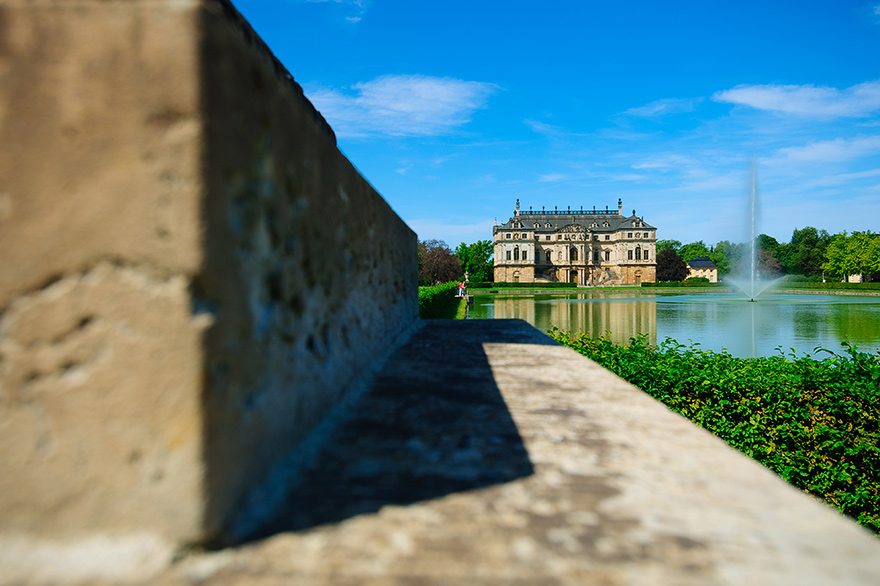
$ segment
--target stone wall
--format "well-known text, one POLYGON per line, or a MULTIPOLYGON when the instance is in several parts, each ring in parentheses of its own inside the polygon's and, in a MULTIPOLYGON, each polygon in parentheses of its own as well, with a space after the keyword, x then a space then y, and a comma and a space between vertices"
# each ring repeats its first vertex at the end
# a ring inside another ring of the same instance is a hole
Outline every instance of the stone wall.
POLYGON ((178 544, 222 538, 246 499, 356 382, 411 329, 418 318, 416 236, 338 151, 332 131, 285 70, 230 5, 219 0, 161 0, 109 3, 96 0, 25 2, 2 0, 0 4, 0 309, 0 534, 62 539, 80 534, 148 532, 178 544))

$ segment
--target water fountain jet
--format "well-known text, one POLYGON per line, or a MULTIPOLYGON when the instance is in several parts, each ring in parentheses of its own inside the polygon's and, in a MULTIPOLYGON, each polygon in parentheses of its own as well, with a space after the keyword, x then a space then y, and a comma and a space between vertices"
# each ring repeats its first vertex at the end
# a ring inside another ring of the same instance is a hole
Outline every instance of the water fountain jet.
POLYGON ((756 298, 764 291, 782 279, 775 279, 761 282, 756 286, 758 272, 757 265, 757 236, 756 231, 757 205, 756 159, 753 153, 751 168, 750 202, 749 215, 749 263, 748 282, 744 279, 725 279, 748 296, 748 302, 757 302, 756 298))

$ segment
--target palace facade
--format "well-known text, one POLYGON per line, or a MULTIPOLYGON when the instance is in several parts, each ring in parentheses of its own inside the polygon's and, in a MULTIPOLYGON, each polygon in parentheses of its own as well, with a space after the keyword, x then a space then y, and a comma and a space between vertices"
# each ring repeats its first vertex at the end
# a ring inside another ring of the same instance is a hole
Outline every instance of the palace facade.
POLYGON ((630 285, 656 281, 655 245, 656 241, 656 228, 646 223, 635 211, 627 218, 622 211, 622 200, 618 200, 617 210, 580 209, 527 211, 521 210, 518 199, 513 217, 507 222, 493 227, 494 253, 494 281, 519 282, 565 282, 597 286, 630 285))

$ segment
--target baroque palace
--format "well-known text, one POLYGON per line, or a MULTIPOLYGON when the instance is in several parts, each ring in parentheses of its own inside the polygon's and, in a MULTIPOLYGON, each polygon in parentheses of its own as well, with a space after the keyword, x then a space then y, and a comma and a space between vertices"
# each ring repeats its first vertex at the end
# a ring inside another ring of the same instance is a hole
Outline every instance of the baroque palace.
POLYGON ((655 246, 656 228, 648 224, 634 212, 627 218, 622 213, 622 200, 618 199, 617 210, 582 209, 523 211, 518 199, 513 217, 506 223, 494 226, 494 281, 521 282, 571 282, 580 285, 606 286, 615 285, 635 285, 656 280, 655 246))

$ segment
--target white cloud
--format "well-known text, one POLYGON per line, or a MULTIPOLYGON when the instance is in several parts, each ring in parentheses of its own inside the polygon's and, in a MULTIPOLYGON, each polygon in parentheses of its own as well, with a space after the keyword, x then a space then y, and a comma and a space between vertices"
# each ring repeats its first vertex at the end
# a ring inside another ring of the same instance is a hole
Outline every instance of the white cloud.
POLYGON ((802 146, 781 148, 768 164, 791 163, 817 163, 849 161, 880 152, 880 136, 869 136, 848 140, 839 138, 835 140, 815 142, 802 146))
POLYGON ((469 122, 476 110, 484 108, 488 99, 498 88, 494 84, 418 75, 385 75, 368 82, 360 82, 353 85, 354 95, 333 89, 317 88, 308 92, 309 98, 340 136, 366 136, 370 135, 415 136, 442 135, 469 122))
POLYGON ((559 137, 568 134, 564 128, 552 125, 532 119, 527 119, 522 121, 535 132, 546 136, 559 137))
POLYGON ((880 110, 880 81, 870 81, 841 90, 832 87, 807 85, 741 85, 728 90, 717 92, 711 97, 714 101, 743 105, 762 110, 810 116, 829 117, 866 117, 880 110))
POLYGON ((823 176, 804 185, 808 187, 822 187, 835 186, 862 179, 880 176, 880 169, 872 169, 864 171, 823 176))
POLYGON ((671 153, 663 155, 657 156, 653 158, 644 160, 638 163, 632 164, 631 167, 635 169, 681 169, 694 166, 698 164, 696 160, 688 156, 671 153))
POLYGON ((330 3, 342 5, 354 10, 354 15, 345 17, 346 21, 353 24, 361 21, 364 14, 367 8, 368 0, 306 0, 307 2, 318 3, 330 3))
POLYGON ((632 108, 627 110, 622 114, 643 117, 653 117, 671 114, 689 112, 693 111, 703 100, 703 98, 695 98, 679 99, 673 98, 657 100, 643 106, 632 108))
POLYGON ((551 173, 549 174, 545 174, 538 177, 538 182, 559 182, 565 179, 567 177, 563 174, 557 173, 551 173))

